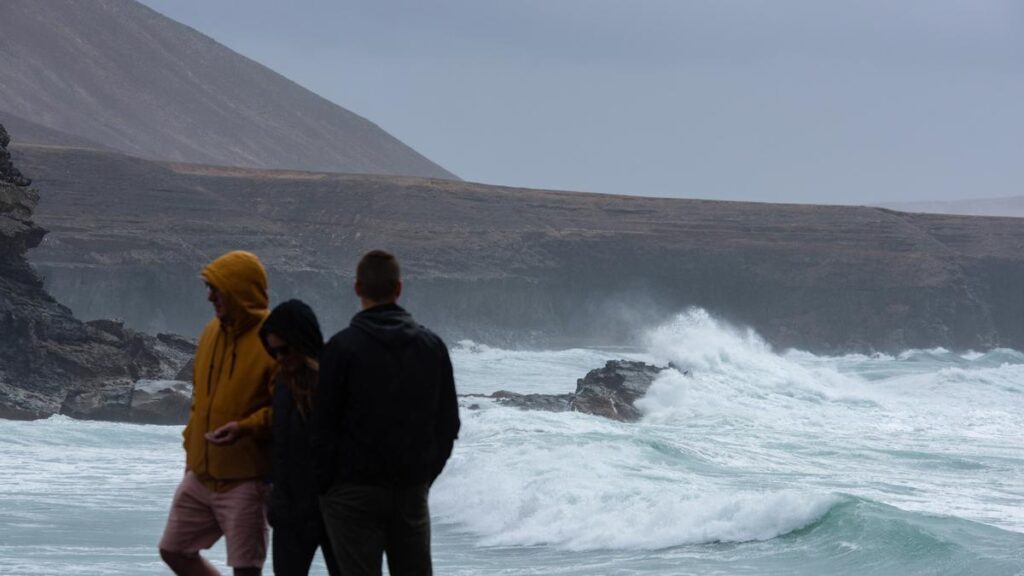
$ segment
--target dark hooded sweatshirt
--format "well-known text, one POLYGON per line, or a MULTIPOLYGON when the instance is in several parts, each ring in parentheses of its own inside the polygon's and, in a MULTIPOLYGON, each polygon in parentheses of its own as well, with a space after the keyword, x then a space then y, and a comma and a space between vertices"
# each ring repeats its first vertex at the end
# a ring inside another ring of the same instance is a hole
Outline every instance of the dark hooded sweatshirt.
POLYGON ((409 313, 394 303, 366 309, 354 316, 349 327, 336 334, 327 344, 322 356, 318 394, 312 417, 314 455, 321 492, 336 483, 400 487, 433 482, 445 465, 460 427, 452 367, 446 346, 439 337, 415 322, 409 313))
MULTIPOLYGON (((272 410, 272 477, 273 487, 267 516, 273 526, 310 522, 319 519, 318 491, 311 460, 309 445, 308 414, 299 409, 286 373, 279 372, 274 386, 272 410)), ((299 300, 289 300, 275 307, 262 325, 259 334, 265 348, 269 351, 268 335, 272 333, 302 355, 312 358, 318 358, 323 348, 323 340, 316 316, 309 306, 299 300)), ((297 377, 313 380, 306 385, 315 387, 317 372, 310 370, 301 372, 297 377)))

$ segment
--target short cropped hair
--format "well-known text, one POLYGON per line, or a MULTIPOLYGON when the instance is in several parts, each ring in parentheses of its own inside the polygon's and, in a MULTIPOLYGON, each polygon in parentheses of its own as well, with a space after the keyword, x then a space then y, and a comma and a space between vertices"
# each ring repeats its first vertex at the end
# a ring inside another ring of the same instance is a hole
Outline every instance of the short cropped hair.
POLYGON ((391 254, 382 250, 373 250, 364 255, 358 264, 356 274, 356 281, 359 286, 361 297, 374 301, 385 301, 393 298, 400 282, 400 268, 397 259, 391 254))

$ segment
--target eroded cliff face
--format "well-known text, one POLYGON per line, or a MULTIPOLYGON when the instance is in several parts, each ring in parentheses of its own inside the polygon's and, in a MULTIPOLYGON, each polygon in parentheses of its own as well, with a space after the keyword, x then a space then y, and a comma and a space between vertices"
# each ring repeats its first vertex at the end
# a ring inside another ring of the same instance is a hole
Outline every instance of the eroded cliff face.
POLYGON ((74 318, 69 309, 60 304, 46 292, 40 279, 25 260, 25 251, 38 245, 46 232, 31 220, 39 198, 30 181, 13 166, 7 148, 9 137, 5 129, 0 125, 0 417, 31 419, 64 412, 79 417, 99 417, 118 420, 148 419, 133 417, 132 402, 136 383, 173 378, 191 354, 192 345, 188 340, 166 335, 159 338, 126 329, 118 322, 84 323, 74 318), (110 397, 110 401, 90 403, 89 398, 110 397))
POLYGON ((553 346, 627 343, 637 330, 654 325, 691 306, 702 307, 719 318, 755 329, 773 345, 828 353, 934 347, 986 349, 997 345, 1024 349, 1024 309, 1019 288, 1024 280, 1024 219, 915 215, 868 207, 753 204, 553 192, 424 179, 232 169, 152 162, 108 152, 46 146, 16 147, 17 159, 48 192, 38 208, 41 222, 52 231, 31 256, 51 291, 83 318, 118 317, 135 329, 195 334, 210 315, 198 273, 202 265, 229 249, 248 249, 258 254, 269 269, 272 301, 298 296, 315 307, 328 334, 346 324, 358 307, 351 287, 356 260, 368 249, 385 248, 399 255, 407 283, 402 301, 424 322, 450 340, 465 338, 502 345, 553 346))

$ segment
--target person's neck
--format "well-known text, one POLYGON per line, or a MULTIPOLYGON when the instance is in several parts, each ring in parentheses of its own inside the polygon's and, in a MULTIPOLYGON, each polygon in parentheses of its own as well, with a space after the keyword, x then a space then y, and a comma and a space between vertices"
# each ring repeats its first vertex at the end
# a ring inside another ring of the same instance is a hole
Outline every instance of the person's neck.
POLYGON ((386 305, 394 305, 397 301, 396 299, 382 300, 371 300, 364 298, 360 298, 362 310, 367 310, 376 307, 386 305))

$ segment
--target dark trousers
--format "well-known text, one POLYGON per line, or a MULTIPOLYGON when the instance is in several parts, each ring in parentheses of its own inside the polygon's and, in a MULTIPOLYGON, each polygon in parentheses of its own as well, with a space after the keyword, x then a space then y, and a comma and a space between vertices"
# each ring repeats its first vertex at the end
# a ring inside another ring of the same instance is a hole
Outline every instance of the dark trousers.
POLYGON ((432 576, 430 545, 430 523, 428 505, 428 485, 397 488, 341 484, 335 484, 321 499, 321 510, 340 572, 346 576, 379 576, 382 571, 382 556, 386 553, 389 571, 392 576, 432 576))
POLYGON ((298 522, 275 525, 272 537, 272 550, 274 574, 278 576, 304 576, 308 574, 317 549, 321 548, 330 576, 338 576, 342 573, 337 569, 337 563, 332 551, 326 531, 320 518, 315 518, 305 522, 298 522))

